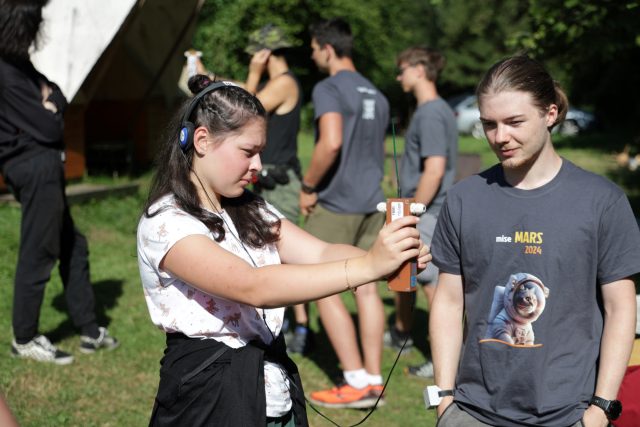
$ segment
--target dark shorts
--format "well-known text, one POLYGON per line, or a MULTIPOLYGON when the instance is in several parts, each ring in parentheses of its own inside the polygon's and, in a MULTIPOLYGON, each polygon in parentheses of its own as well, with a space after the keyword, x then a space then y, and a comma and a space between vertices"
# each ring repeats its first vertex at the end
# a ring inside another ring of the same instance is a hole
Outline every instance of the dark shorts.
POLYGON ((385 217, 384 213, 376 212, 368 214, 353 214, 335 213, 330 211, 318 204, 307 218, 304 227, 307 232, 324 241, 331 243, 349 244, 367 250, 371 247, 384 223, 385 217))
MULTIPOLYGON (((287 173, 289 180, 288 184, 280 185, 276 185, 276 187, 270 190, 262 189, 258 194, 271 204, 290 221, 297 225, 299 222, 300 207, 299 209, 299 195, 301 184, 297 175, 293 169, 288 169, 287 173)), ((267 165, 263 165, 265 168, 267 165)))

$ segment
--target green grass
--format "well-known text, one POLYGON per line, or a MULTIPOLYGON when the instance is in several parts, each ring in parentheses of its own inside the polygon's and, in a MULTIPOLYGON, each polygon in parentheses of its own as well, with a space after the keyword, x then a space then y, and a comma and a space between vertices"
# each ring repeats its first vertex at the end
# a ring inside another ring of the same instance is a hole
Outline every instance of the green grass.
MULTIPOLYGON (((78 227, 85 233, 89 241, 92 282, 97 295, 97 309, 100 322, 109 326, 111 332, 121 340, 122 346, 113 352, 86 356, 77 351, 79 340, 67 316, 61 283, 55 270, 47 288, 40 321, 41 331, 51 337, 62 349, 70 351, 77 357, 73 365, 63 367, 10 358, 12 287, 14 269, 18 247, 20 212, 16 207, 0 206, 0 318, 0 388, 22 426, 143 426, 147 424, 158 382, 159 361, 164 349, 164 336, 150 322, 139 279, 136 256, 135 232, 149 179, 148 175, 139 179, 142 184, 139 194, 123 198, 110 198, 73 206, 73 215, 78 227)), ((423 296, 419 296, 413 335, 418 347, 410 355, 402 357, 392 375, 387 392, 387 405, 380 408, 367 420, 367 425, 378 426, 435 425, 434 412, 425 410, 422 399, 422 389, 429 383, 404 376, 401 369, 407 365, 421 363, 427 354, 426 331, 427 310, 423 296)), ((625 138, 598 135, 557 141, 558 151, 584 168, 606 175, 622 183, 638 182, 616 170, 612 154, 624 145, 625 138)), ((318 349, 308 358, 293 355, 299 366, 306 391, 328 387, 340 373, 336 358, 319 324, 315 307, 311 305, 312 328, 318 333, 318 349)), ((485 142, 462 137, 459 151, 480 153, 484 167, 493 164, 495 159, 485 142)), ((366 413, 361 411, 322 409, 324 413, 340 425, 350 425, 359 421, 366 413)), ((304 134, 300 142, 300 156, 306 166, 312 149, 311 135, 304 134)), ((380 287, 387 315, 393 313, 392 295, 382 283, 380 287)), ((383 361, 383 375, 387 377, 395 356, 394 352, 385 350, 383 361)), ((309 415, 312 426, 330 426, 310 409, 309 415)), ((395 194, 390 177, 385 182, 385 191, 390 195, 395 194)), ((348 307, 355 313, 352 295, 345 294, 344 299, 348 307)), ((637 197, 637 184, 635 188, 627 187, 628 193, 637 197)), ((398 137, 398 151, 402 149, 403 139, 398 137)), ((393 152, 389 137, 387 153, 393 152)), ((98 178, 98 182, 110 182, 108 178, 98 178)))

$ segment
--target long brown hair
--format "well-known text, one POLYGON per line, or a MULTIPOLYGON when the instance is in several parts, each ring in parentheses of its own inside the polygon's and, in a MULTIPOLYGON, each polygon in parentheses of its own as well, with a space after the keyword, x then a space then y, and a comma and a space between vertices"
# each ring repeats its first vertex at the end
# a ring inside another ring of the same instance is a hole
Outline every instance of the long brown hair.
MULTIPOLYGON (((203 201, 199 198, 197 188, 191 179, 192 161, 194 154, 193 144, 183 153, 178 141, 182 118, 191 102, 187 101, 174 117, 167 132, 168 136, 156 160, 156 170, 144 211, 145 216, 152 217, 158 214, 161 210, 150 212, 150 208, 159 198, 172 193, 178 206, 185 211, 205 224, 212 232, 216 241, 221 242, 225 237, 224 222, 221 217, 208 211, 202 207, 203 201)), ((227 86, 208 93, 198 103, 189 119, 196 127, 204 126, 223 143, 226 136, 239 131, 253 120, 266 120, 266 112, 258 99, 242 88, 235 86, 227 86)), ((280 220, 267 210, 264 200, 246 189, 243 194, 235 199, 222 197, 221 204, 233 221, 242 242, 254 248, 258 248, 279 240, 280 220)), ((195 95, 213 82, 205 75, 195 75, 189 81, 189 88, 195 95)))
POLYGON ((568 98, 560 86, 551 76, 541 63, 525 55, 517 55, 503 60, 493 65, 487 72, 478 85, 475 93, 480 103, 483 96, 508 91, 519 91, 529 93, 533 100, 534 104, 543 114, 552 103, 558 107, 558 115, 556 121, 549 127, 549 131, 564 120, 568 109, 568 98))

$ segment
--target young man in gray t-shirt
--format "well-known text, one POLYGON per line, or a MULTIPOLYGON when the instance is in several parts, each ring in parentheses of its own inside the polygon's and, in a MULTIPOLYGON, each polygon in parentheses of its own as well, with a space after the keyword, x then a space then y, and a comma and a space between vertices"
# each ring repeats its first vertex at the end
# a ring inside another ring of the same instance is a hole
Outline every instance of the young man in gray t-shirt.
MULTIPOLYGON (((423 47, 412 47, 400 53, 397 58, 398 70, 397 79, 405 92, 411 92, 417 100, 417 107, 405 136, 405 147, 400 169, 399 184, 402 197, 414 198, 416 202, 426 204, 427 212, 421 216, 418 226, 424 244, 430 245, 436 223, 437 216, 444 201, 447 191, 453 183, 456 171, 458 133, 454 113, 446 102, 439 96, 436 83, 445 63, 445 57, 437 50, 423 47)), ((415 297, 413 293, 398 292, 395 297, 395 322, 384 335, 385 345, 397 349, 410 350, 413 343, 410 337, 415 297)), ((417 276, 430 306, 438 275, 438 269, 432 263, 417 276)), ((408 367, 407 372, 418 377, 433 377, 433 368, 431 362, 427 361, 421 365, 408 367)))
POLYGON ((605 426, 619 416, 622 405, 615 399, 626 369, 634 339, 636 307, 635 288, 631 276, 640 271, 640 231, 623 190, 606 179, 583 170, 558 155, 551 142, 551 129, 562 121, 569 105, 565 95, 540 64, 524 55, 500 61, 490 69, 477 88, 481 117, 487 140, 501 163, 452 187, 440 214, 431 249, 440 273, 429 322, 436 385, 450 394, 438 405, 439 427, 511 426, 605 426))
MULTIPOLYGON (((357 72, 351 58, 352 38, 349 25, 340 18, 321 22, 312 28, 312 58, 321 71, 327 72, 330 76, 316 85, 312 94, 316 123, 316 143, 308 169, 304 174, 300 196, 301 211, 305 217, 305 230, 317 237, 328 242, 350 244, 365 249, 372 244, 384 221, 384 215, 376 210, 377 204, 385 200, 381 187, 383 175, 385 131, 389 120, 389 105, 383 94, 368 80, 357 72)), ((337 408, 365 408, 375 405, 383 390, 381 371, 382 343, 384 328, 384 310, 375 282, 359 288, 355 296, 358 311, 361 357, 355 326, 340 296, 328 297, 317 302, 321 319, 342 367, 345 384, 326 390, 311 393, 310 398, 314 404, 337 408)))

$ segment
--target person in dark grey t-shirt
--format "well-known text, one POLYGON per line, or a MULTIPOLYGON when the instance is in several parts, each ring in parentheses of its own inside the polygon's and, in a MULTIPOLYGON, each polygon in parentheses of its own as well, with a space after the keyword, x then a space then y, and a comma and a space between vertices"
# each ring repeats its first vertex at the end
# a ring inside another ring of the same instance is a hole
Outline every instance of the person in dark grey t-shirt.
MULTIPOLYGON (((341 19, 333 19, 316 24, 311 30, 312 58, 321 71, 327 72, 329 76, 314 87, 312 95, 316 125, 316 143, 308 169, 305 173, 301 184, 300 203, 302 214, 306 216, 304 229, 316 237, 329 242, 355 245, 364 249, 370 246, 384 222, 384 214, 377 212, 376 205, 385 200, 381 186, 383 176, 385 131, 389 121, 389 105, 383 94, 367 79, 357 72, 351 57, 352 37, 349 25, 341 19)), ((345 384, 326 390, 310 393, 313 404, 344 408, 365 408, 375 405, 383 390, 381 371, 382 345, 384 329, 384 309, 374 282, 359 289, 355 296, 358 312, 361 354, 354 324, 350 314, 339 296, 320 299, 317 304, 321 319, 342 367, 345 384)))
MULTIPOLYGON (((398 72, 397 79, 405 92, 411 92, 417 100, 417 106, 405 135, 405 146, 400 169, 399 186, 402 197, 413 198, 416 202, 425 204, 428 210, 421 216, 418 226, 423 243, 430 245, 439 212, 447 191, 453 183, 456 171, 458 132, 454 113, 446 102, 439 96, 436 84, 437 79, 444 67, 445 58, 438 50, 424 47, 411 47, 400 53, 397 58, 398 72)), ((409 351, 413 345, 410 335, 413 317, 412 307, 415 302, 415 293, 398 292, 395 296, 395 322, 384 335, 385 345, 398 350, 409 351)), ((421 285, 430 306, 438 275, 438 269, 432 263, 416 277, 421 285)), ((433 377, 433 367, 431 362, 427 361, 420 365, 407 367, 408 375, 422 377, 433 377)))
POLYGON ((635 289, 631 276, 640 271, 640 232, 626 196, 620 188, 604 178, 583 170, 557 154, 551 140, 551 130, 564 119, 568 105, 566 96, 541 64, 525 56, 515 56, 496 63, 487 73, 477 88, 482 123, 489 144, 501 163, 450 188, 439 218, 432 244, 433 259, 440 271, 429 322, 436 386, 454 392, 438 405, 439 427, 473 426, 606 426, 619 415, 622 407, 616 398, 629 358, 634 338, 636 306, 635 289))

